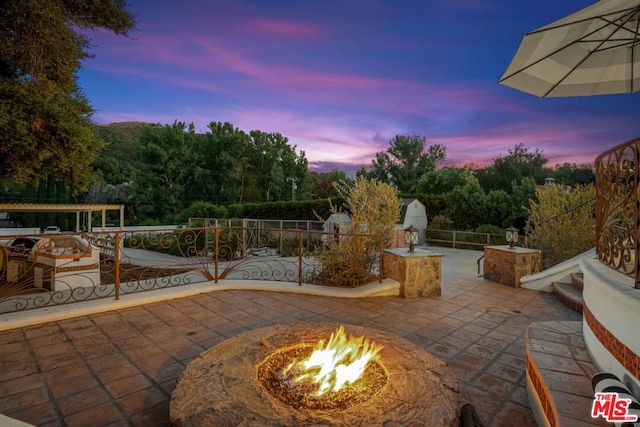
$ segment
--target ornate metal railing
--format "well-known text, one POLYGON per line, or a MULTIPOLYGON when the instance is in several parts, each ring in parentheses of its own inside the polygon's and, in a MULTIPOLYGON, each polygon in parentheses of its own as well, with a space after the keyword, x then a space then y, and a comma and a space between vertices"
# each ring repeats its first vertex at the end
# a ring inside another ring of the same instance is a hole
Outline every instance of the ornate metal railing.
POLYGON ((596 251, 598 259, 606 265, 634 278, 636 288, 640 289, 640 224, 640 188, 638 184, 640 180, 640 137, 615 147, 603 153, 595 160, 596 176, 596 251))
POLYGON ((347 239, 366 239, 374 250, 373 260, 364 272, 359 268, 349 276, 381 280, 383 272, 381 265, 384 238, 380 236, 339 234, 304 230, 272 229, 256 227, 211 227, 148 231, 121 231, 100 233, 3 237, 0 243, 0 313, 22 310, 108 297, 118 299, 127 294, 211 281, 230 279, 272 281, 333 285, 321 282, 323 265, 318 259, 329 251, 333 251, 347 239))

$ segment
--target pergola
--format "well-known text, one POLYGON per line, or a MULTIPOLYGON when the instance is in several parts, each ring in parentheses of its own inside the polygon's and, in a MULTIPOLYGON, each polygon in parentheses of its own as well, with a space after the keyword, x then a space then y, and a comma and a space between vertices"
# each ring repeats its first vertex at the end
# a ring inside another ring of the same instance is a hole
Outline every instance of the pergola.
POLYGON ((76 231, 81 231, 80 217, 82 213, 86 213, 86 222, 87 230, 91 229, 91 219, 93 212, 101 212, 101 225, 104 232, 106 225, 106 212, 115 210, 119 211, 119 228, 124 228, 124 205, 80 204, 38 204, 14 203, 4 204, 0 203, 0 212, 28 212, 51 213, 76 213, 76 231))

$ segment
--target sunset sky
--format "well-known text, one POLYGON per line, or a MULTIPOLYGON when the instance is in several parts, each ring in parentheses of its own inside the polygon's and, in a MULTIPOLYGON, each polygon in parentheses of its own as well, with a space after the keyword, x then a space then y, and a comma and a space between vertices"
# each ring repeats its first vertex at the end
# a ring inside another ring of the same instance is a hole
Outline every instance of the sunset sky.
POLYGON ((324 172, 336 168, 347 171, 369 164, 377 151, 385 151, 394 135, 424 134, 428 144, 445 144, 448 164, 462 165, 473 162, 482 167, 518 143, 542 150, 551 163, 591 163, 600 152, 640 135, 640 93, 590 97, 541 99, 498 84, 525 33, 592 4, 590 0, 541 0, 534 2, 486 0, 142 0, 130 0, 128 9, 139 17, 139 27, 126 38, 102 31, 90 32, 95 58, 85 61, 79 75, 81 87, 96 110, 95 123, 133 121, 170 124, 177 120, 195 124, 198 132, 205 132, 209 122, 228 122, 247 132, 254 130, 282 133, 297 150, 304 150, 311 169, 324 172))

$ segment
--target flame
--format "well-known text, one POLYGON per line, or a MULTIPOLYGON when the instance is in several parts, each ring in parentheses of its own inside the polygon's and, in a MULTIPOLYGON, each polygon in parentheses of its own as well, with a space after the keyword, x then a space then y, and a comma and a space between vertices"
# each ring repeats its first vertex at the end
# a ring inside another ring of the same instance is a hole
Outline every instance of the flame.
POLYGON ((303 372, 293 379, 297 382, 308 380, 317 385, 315 396, 320 396, 327 392, 336 392, 346 385, 357 381, 364 372, 371 361, 378 359, 378 353, 383 347, 378 345, 373 342, 362 337, 347 336, 344 331, 342 324, 331 336, 326 346, 324 340, 318 341, 311 355, 306 359, 292 363, 283 370, 286 376, 293 368, 293 372, 303 372))

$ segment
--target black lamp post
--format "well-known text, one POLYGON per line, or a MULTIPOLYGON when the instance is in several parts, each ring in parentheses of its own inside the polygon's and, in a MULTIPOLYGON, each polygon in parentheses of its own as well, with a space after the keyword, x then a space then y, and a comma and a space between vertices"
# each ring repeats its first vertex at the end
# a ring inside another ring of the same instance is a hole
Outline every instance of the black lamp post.
POLYGON ((509 245, 509 246, 512 250, 519 239, 519 231, 516 227, 511 226, 510 227, 506 229, 506 240, 509 245))
POLYGON ((409 245, 409 252, 414 252, 414 247, 418 242, 418 236, 419 230, 412 225, 410 226, 404 230, 405 234, 405 243, 409 245))

